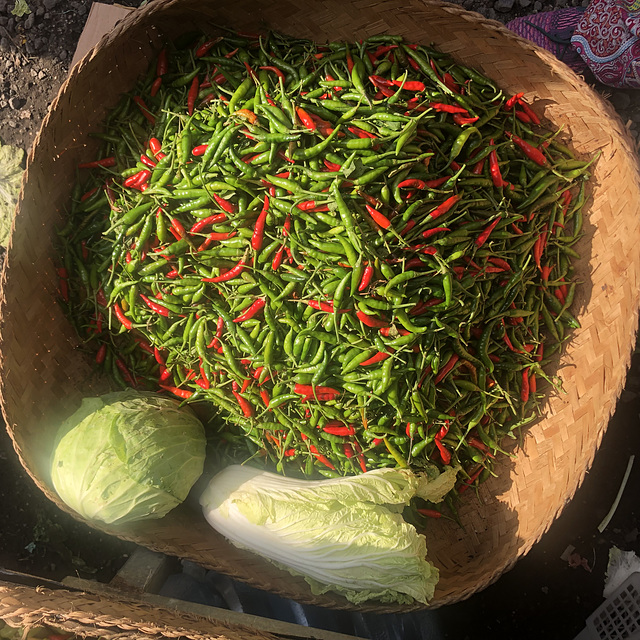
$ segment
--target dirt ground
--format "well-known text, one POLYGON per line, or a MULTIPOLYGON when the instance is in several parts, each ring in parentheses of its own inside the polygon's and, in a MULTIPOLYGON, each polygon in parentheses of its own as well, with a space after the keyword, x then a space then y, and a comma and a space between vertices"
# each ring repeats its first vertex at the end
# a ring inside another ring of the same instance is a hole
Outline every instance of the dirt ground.
MULTIPOLYGON (((639 422, 640 402, 640 360, 636 355, 619 408, 592 469, 579 493, 550 531, 526 558, 494 585, 461 605, 447 608, 441 615, 449 630, 446 637, 529 637, 570 638, 577 633, 584 619, 602 600, 602 590, 609 547, 615 545, 640 552, 638 537, 639 524, 633 497, 640 485, 640 469, 636 469, 615 519, 603 536, 595 529, 614 499, 628 456, 640 452, 639 422), (575 566, 560 557, 570 544, 587 564, 575 566), (463 620, 476 620, 484 633, 471 633, 472 626, 463 620), (518 603, 527 603, 525 617, 518 603)), ((0 502, 3 518, 0 527, 0 567, 58 580, 71 574, 108 582, 135 546, 101 534, 69 517, 44 498, 18 462, 5 430, 0 428, 0 502)), ((0 143, 18 146, 28 151, 49 106, 69 70, 69 64, 92 2, 87 0, 27 0, 31 13, 19 18, 11 14, 15 0, 0 0, 0 143)), ((465 0, 458 4, 501 22, 530 13, 580 4, 580 0, 556 0, 555 4, 529 0, 465 0)), ((640 121, 640 103, 635 92, 596 87, 613 104, 634 139, 638 140, 640 121)), ((121 0, 120 5, 137 6, 138 2, 121 0)))

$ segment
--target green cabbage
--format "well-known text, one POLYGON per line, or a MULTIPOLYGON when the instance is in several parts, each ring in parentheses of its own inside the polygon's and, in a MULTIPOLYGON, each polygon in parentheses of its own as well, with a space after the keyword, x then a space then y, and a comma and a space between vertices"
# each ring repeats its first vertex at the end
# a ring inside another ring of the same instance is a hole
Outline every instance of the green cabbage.
POLYGON ((120 524, 148 518, 159 518, 184 501, 192 487, 202 473, 205 459, 206 438, 203 425, 190 409, 179 407, 178 401, 155 394, 129 390, 84 399, 80 408, 62 424, 59 430, 51 467, 53 485, 60 498, 70 507, 85 518, 111 524, 120 524))
POLYGON ((246 466, 232 465, 215 475, 199 498, 205 517, 211 526, 237 546, 254 552, 287 569, 294 574, 303 575, 315 594, 337 591, 356 604, 372 599, 393 603, 427 602, 432 599, 439 576, 438 570, 426 558, 426 540, 401 515, 403 508, 415 496, 438 500, 441 493, 451 489, 456 478, 455 470, 433 481, 437 486, 435 493, 430 493, 430 481, 405 469, 378 469, 356 476, 314 481, 287 478, 246 466))

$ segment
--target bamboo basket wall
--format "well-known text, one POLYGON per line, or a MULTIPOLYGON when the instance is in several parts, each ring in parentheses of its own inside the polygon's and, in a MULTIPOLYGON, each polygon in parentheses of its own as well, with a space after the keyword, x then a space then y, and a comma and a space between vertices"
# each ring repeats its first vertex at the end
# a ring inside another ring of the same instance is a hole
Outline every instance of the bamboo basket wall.
POLYGON ((258 630, 246 625, 210 620, 202 616, 171 610, 137 602, 61 589, 35 588, 0 581, 0 619, 11 627, 27 629, 40 626, 50 626, 67 633, 72 633, 81 638, 100 638, 107 640, 276 640, 282 637, 258 630))
MULTIPOLYGON (((434 521, 427 536, 429 558, 440 568, 441 578, 431 607, 456 603, 492 583, 536 543, 575 493, 591 463, 623 387, 635 339, 639 303, 640 245, 640 184, 637 159, 623 125, 610 106, 563 64, 544 51, 510 33, 499 24, 450 4, 416 0, 320 0, 303 4, 280 0, 238 0, 231 2, 192 0, 156 0, 129 15, 73 69, 54 102, 30 153, 3 276, 0 369, 2 407, 6 424, 22 464, 47 496, 66 510, 51 489, 48 466, 56 425, 79 405, 81 397, 103 391, 105 381, 96 376, 58 304, 52 239, 70 195, 76 162, 91 156, 87 134, 98 129, 108 110, 143 71, 164 37, 174 37, 184 31, 222 25, 251 33, 271 28, 291 35, 318 40, 356 40, 380 33, 399 34, 414 42, 431 43, 492 78, 507 93, 521 92, 554 127, 565 127, 578 154, 603 153, 594 170, 592 201, 586 213, 585 236, 577 248, 583 257, 576 265, 582 282, 575 303, 582 328, 574 332, 557 370, 566 392, 549 397, 544 418, 531 429, 514 459, 502 461, 498 477, 482 485, 478 498, 469 491, 460 512, 466 530, 442 521, 434 521)), ((237 550, 209 528, 198 511, 183 505, 161 520, 144 522, 127 528, 99 527, 115 535, 157 551, 188 559, 261 588, 302 602, 337 608, 352 608, 339 596, 313 596, 303 579, 296 579, 247 552, 237 550)), ((360 608, 381 612, 412 609, 373 605, 360 608)))

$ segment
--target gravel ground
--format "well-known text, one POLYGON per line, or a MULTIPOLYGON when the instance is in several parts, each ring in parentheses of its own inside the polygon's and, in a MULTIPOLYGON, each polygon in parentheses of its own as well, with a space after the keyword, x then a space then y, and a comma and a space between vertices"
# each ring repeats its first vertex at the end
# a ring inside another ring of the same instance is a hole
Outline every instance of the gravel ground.
MULTIPOLYGON (((92 4, 92 0, 27 0, 32 12, 22 17, 16 17, 11 14, 15 0, 0 0, 0 143, 29 149, 47 109, 68 72, 74 49, 92 4)), ((558 0, 554 3, 543 3, 537 0, 464 0, 456 3, 469 10, 478 12, 488 18, 505 23, 517 17, 529 14, 588 3, 588 0, 558 0)), ((614 90, 602 87, 601 92, 609 98, 636 140, 640 132, 640 101, 634 100, 635 92, 614 90)), ((119 4, 136 7, 141 3, 128 0, 122 0, 119 4)), ((107 4, 113 4, 113 0, 103 0, 107 4)))

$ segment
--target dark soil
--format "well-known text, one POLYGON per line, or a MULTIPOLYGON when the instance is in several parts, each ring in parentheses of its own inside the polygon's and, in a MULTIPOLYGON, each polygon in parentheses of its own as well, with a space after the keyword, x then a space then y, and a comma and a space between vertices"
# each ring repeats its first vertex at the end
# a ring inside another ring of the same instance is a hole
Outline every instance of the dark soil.
MULTIPOLYGON (((458 605, 444 608, 438 615, 449 638, 520 637, 571 638, 579 632, 587 616, 601 603, 608 555, 611 545, 640 553, 639 522, 635 500, 640 486, 640 459, 636 465, 617 515, 602 536, 596 529, 615 498, 629 455, 640 454, 640 362, 636 356, 619 406, 591 470, 579 492, 543 538, 513 570, 505 574, 497 583, 458 605), (560 557, 570 544, 588 564, 575 567, 560 557)), ((0 567, 56 580, 72 574, 107 582, 115 573, 136 546, 102 534, 78 522, 48 501, 21 467, 5 431, 0 428, 0 502, 3 517, 0 529, 0 567)), ((0 0, 0 143, 18 146, 28 151, 49 106, 67 74, 72 55, 91 6, 91 0, 27 0, 32 13, 19 19, 10 14, 14 0, 0 0)), ((557 0, 553 5, 531 0, 465 0, 458 4, 504 23, 524 14, 580 4, 580 0, 557 0)), ((637 141, 640 106, 636 92, 597 87, 612 103, 637 141)), ((124 0, 121 4, 135 7, 140 3, 124 0)))

